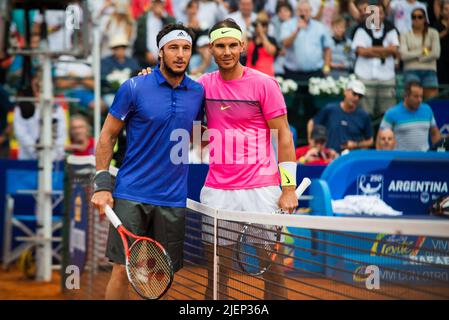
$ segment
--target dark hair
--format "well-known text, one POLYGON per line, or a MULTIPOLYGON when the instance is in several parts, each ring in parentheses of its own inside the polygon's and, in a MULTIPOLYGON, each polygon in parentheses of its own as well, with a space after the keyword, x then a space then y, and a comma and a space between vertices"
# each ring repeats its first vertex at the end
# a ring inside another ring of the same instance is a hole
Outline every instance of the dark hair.
POLYGON ((172 24, 168 24, 162 28, 162 30, 158 33, 157 38, 157 46, 159 47, 160 40, 167 34, 174 30, 182 30, 186 32, 192 37, 192 41, 194 41, 195 36, 191 29, 185 26, 184 24, 180 23, 170 23, 172 24))
POLYGON ((242 33, 242 29, 240 27, 233 19, 229 18, 224 20, 223 20, 216 23, 209 31, 208 35, 210 36, 212 32, 218 29, 226 27, 229 28, 233 28, 238 30, 242 33))
POLYGON ((387 13, 387 8, 384 2, 382 1, 384 0, 378 0, 376 4, 376 6, 381 7, 383 10, 386 15, 387 13))
POLYGON ((276 14, 278 14, 281 8, 285 7, 286 8, 292 13, 293 13, 293 9, 290 3, 285 1, 279 1, 276 6, 276 14))
POLYGON ((340 10, 340 14, 349 13, 349 1, 347 0, 340 0, 339 2, 340 10))
POLYGON ((423 88, 423 87, 420 82, 416 81, 410 81, 406 83, 404 93, 407 96, 411 94, 412 88, 413 87, 418 87, 423 88))
POLYGON ((363 4, 369 4, 369 1, 367 0, 357 0, 355 4, 356 4, 356 6, 363 4))
POLYGON ((199 0, 190 0, 186 5, 185 9, 189 9, 191 7, 195 4, 199 5, 197 4, 199 4, 199 0))

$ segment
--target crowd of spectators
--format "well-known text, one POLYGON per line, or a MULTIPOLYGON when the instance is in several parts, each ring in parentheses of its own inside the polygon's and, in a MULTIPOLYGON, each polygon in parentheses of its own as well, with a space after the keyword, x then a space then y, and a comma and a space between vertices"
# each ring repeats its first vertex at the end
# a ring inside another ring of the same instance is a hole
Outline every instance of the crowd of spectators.
MULTIPOLYGON (((227 18, 233 18, 243 30, 246 46, 241 63, 271 76, 277 76, 297 81, 299 85, 287 113, 293 130, 298 132, 297 149, 298 161, 304 163, 328 163, 346 150, 375 148, 381 150, 427 150, 441 138, 431 108, 422 101, 437 96, 439 86, 449 84, 449 0, 418 1, 414 0, 265 0, 102 0, 89 2, 92 18, 101 32, 101 63, 102 111, 107 112, 119 84, 145 67, 154 67, 158 62, 156 36, 163 26, 178 20, 189 26, 196 34, 194 51, 188 71, 193 76, 218 70, 208 49, 208 29, 218 21, 227 18), (308 82, 311 77, 331 77, 338 79, 355 74, 358 80, 350 82, 339 101, 325 106, 318 105, 309 91, 308 82), (402 126, 404 119, 420 113, 426 121, 402 126), (398 79, 402 79, 405 84, 404 100, 398 103, 398 79), (381 120, 378 133, 373 123, 381 120)), ((41 34, 43 26, 47 26, 49 50, 66 53, 53 65, 54 87, 56 95, 78 99, 78 103, 58 104, 54 109, 55 145, 70 153, 88 154, 93 152, 91 130, 94 95, 93 69, 89 63, 76 61, 74 57, 66 54, 76 47, 72 32, 65 27, 65 11, 47 10, 44 16, 34 10, 26 20, 22 10, 14 10, 10 38, 11 46, 24 48, 24 21, 32 21, 29 48, 42 48, 41 34), (61 110, 65 110, 73 119, 67 120, 61 110)), ((24 72, 34 78, 39 75, 41 62, 38 56, 1 56, 0 117, 0 157, 7 157, 10 140, 14 134, 20 145, 19 158, 35 157, 40 118, 34 102, 11 103, 6 91, 15 96, 29 94, 35 98, 39 94, 33 89, 24 90, 24 72), (14 124, 10 126, 5 119, 8 110, 14 110, 14 124)), ((60 151, 54 156, 59 159, 64 156, 60 151)))

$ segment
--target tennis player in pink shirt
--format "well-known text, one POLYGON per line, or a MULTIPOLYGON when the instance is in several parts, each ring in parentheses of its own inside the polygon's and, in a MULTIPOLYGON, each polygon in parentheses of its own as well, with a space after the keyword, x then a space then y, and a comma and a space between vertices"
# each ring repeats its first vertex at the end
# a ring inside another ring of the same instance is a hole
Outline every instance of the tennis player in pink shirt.
MULTIPOLYGON (((205 105, 210 155, 208 176, 200 195, 200 202, 218 209, 257 212, 273 212, 279 208, 292 213, 299 203, 295 193, 296 185, 296 162, 294 145, 288 123, 286 106, 279 85, 275 79, 251 68, 244 67, 239 61, 244 48, 241 29, 234 20, 228 19, 214 24, 209 33, 210 42, 209 48, 219 68, 216 72, 205 74, 198 79, 205 89, 205 105), (271 131, 276 139, 277 155, 273 144, 271 131)), ((219 279, 219 292, 225 293, 233 260, 233 251, 238 235, 242 228, 241 224, 220 220, 218 226, 218 250, 220 258, 219 279)), ((286 299, 287 295, 282 266, 282 255, 278 255, 268 271, 262 274, 265 281, 264 300, 286 299)), ((207 260, 211 262, 213 258, 212 237, 213 231, 211 218, 205 216, 203 220, 203 235, 207 260)), ((212 297, 213 273, 208 267, 208 286, 205 294, 207 299, 212 297)), ((264 238, 272 238, 275 233, 267 232, 264 238)), ((263 255, 266 250, 258 250, 258 255, 263 255)), ((145 74, 151 70, 141 70, 145 74)))
MULTIPOLYGON (((209 171, 199 201, 209 206, 220 209, 257 212, 272 212, 279 208, 291 213, 298 206, 298 200, 295 194, 296 182, 296 168, 294 144, 288 123, 286 106, 279 85, 275 79, 255 70, 241 65, 239 60, 244 48, 241 29, 233 20, 228 19, 215 24, 209 32, 210 43, 209 47, 219 68, 216 72, 205 74, 197 80, 205 87, 205 106, 209 139, 210 158, 209 171), (277 135, 277 158, 271 138, 270 129, 277 135)), ((242 226, 231 222, 219 221, 219 257, 230 257, 219 262, 226 267, 220 269, 220 292, 226 292, 227 272, 232 266, 232 247, 239 233, 226 231, 221 228, 240 231, 242 226)), ((282 268, 275 263, 263 275, 265 282, 265 299, 287 299, 282 268)), ((210 274, 207 295, 211 288, 212 275, 210 274)))

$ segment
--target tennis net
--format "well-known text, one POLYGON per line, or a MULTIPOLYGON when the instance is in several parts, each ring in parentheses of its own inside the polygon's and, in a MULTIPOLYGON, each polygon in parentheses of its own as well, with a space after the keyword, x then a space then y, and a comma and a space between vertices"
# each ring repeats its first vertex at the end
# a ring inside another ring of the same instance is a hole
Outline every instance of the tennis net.
POLYGON ((432 217, 424 219, 356 217, 338 217, 316 216, 305 214, 285 215, 217 210, 188 199, 184 259, 184 268, 178 272, 167 297, 174 299, 372 299, 449 299, 449 221, 432 217), (274 226, 282 227, 277 238, 274 226))
MULTIPOLYGON (((184 255, 184 267, 176 273, 174 282, 164 298, 171 299, 398 299, 449 299, 449 220, 430 216, 425 219, 406 218, 350 217, 317 216, 306 213, 298 213, 293 215, 217 210, 189 199, 187 203, 184 255)), ((67 163, 68 179, 66 189, 67 208, 64 233, 64 258, 62 280, 63 290, 69 299, 103 299, 112 268, 104 256, 109 222, 100 219, 90 203, 91 191, 91 179, 94 172, 93 159, 71 157, 67 163), (67 282, 69 276, 65 271, 70 265, 77 265, 81 273, 80 288, 68 289, 67 282)), ((130 288, 130 298, 139 298, 130 288)))

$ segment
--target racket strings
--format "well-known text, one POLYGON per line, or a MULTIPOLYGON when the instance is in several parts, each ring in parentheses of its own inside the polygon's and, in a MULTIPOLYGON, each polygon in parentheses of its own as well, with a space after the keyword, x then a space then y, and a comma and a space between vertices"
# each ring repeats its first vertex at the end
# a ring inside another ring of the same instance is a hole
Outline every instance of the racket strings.
POLYGON ((238 240, 237 251, 237 257, 241 268, 247 273, 255 275, 259 275, 266 271, 276 258, 281 247, 282 227, 274 227, 269 230, 264 226, 253 224, 249 224, 244 227, 238 240))
POLYGON ((136 241, 130 249, 130 253, 128 261, 128 272, 130 277, 130 281, 138 292, 143 296, 152 299, 156 299, 162 295, 170 284, 171 280, 171 265, 169 259, 160 247, 154 243, 149 241, 136 241))

